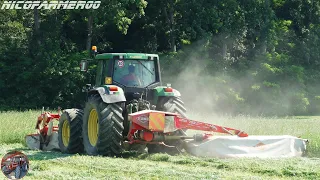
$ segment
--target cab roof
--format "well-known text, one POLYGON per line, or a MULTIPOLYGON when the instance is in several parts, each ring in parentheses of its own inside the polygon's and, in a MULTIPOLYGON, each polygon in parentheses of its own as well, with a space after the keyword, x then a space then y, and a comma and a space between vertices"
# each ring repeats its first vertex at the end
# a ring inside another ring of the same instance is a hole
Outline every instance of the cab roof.
POLYGON ((143 59, 147 60, 150 59, 154 59, 155 56, 158 60, 159 58, 160 57, 156 54, 137 53, 103 53, 101 54, 97 54, 95 58, 96 59, 112 59, 117 56, 123 56, 123 59, 143 59))

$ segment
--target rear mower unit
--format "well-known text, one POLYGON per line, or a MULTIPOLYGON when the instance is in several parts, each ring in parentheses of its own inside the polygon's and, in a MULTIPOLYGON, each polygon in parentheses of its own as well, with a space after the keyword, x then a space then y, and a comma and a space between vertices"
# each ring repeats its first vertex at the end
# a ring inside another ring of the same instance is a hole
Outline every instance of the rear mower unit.
MULTIPOLYGON (((48 112, 42 112, 38 118, 36 127, 37 133, 26 136, 27 146, 32 149, 51 150, 55 149, 67 153, 84 153, 90 155, 119 156, 124 148, 128 150, 138 148, 143 149, 148 148, 149 153, 159 152, 176 153, 184 150, 195 155, 205 154, 223 157, 228 156, 221 152, 244 155, 256 148, 255 155, 263 153, 268 145, 276 143, 287 138, 283 137, 273 141, 265 137, 256 137, 250 140, 245 132, 235 129, 188 119, 186 115, 186 110, 179 91, 171 87, 171 85, 163 86, 161 82, 159 57, 155 54, 125 53, 109 53, 97 54, 95 45, 93 48, 94 58, 93 62, 97 62, 97 72, 95 85, 88 84, 84 89, 87 99, 83 109, 66 109, 56 114, 48 112), (226 142, 234 142, 229 145, 221 145, 203 148, 205 146, 219 142, 222 138, 226 142), (187 136, 186 129, 205 131, 206 133, 187 136), (233 139, 226 139, 227 136, 213 136, 213 133, 230 134, 233 139), (226 151, 235 146, 239 148, 232 152, 226 151), (60 124, 54 126, 55 121, 60 124)), ((293 137, 289 137, 294 139, 293 143, 298 147, 290 156, 296 156, 305 150, 305 144, 303 140, 293 137)), ((81 61, 81 71, 87 71, 88 61, 81 61)), ((292 152, 292 148, 286 151, 282 151, 277 155, 288 155, 288 151, 292 152)))
MULTIPOLYGON (((211 133, 221 133, 238 136, 239 137, 245 137, 249 136, 245 132, 235 129, 192 120, 182 117, 179 114, 152 110, 142 110, 128 115, 128 119, 130 124, 129 132, 124 143, 131 144, 155 144, 167 146, 164 142, 167 142, 181 140, 192 140, 200 142, 205 140, 214 135, 211 133), (196 134, 192 136, 188 136, 185 134, 176 133, 179 131, 184 131, 187 130, 198 130, 205 131, 208 133, 196 134)), ((39 133, 26 136, 29 148, 36 149, 51 150, 55 149, 58 150, 66 145, 70 144, 70 125, 67 120, 63 122, 59 132, 59 126, 53 126, 54 121, 65 118, 58 114, 52 114, 48 112, 43 112, 38 118, 36 129, 39 133), (57 142, 60 143, 57 147, 57 142)), ((74 114, 78 111, 75 109, 68 109, 69 115, 73 111, 74 114)), ((94 141, 94 139, 89 139, 89 141, 94 141)), ((63 151, 68 151, 67 149, 63 149, 63 151)), ((92 124, 87 126, 93 126, 92 124)))

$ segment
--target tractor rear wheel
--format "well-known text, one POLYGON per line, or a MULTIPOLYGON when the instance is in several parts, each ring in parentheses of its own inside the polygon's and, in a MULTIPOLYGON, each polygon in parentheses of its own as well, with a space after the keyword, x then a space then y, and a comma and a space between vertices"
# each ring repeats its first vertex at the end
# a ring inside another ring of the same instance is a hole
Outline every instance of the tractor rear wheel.
POLYGON ((82 136, 82 121, 83 111, 79 109, 67 109, 66 108, 60 117, 59 122, 59 126, 58 137, 59 145, 61 152, 66 153, 72 154, 77 153, 82 153, 83 151, 82 136))
POLYGON ((104 102, 101 98, 99 94, 95 94, 89 97, 85 107, 83 121, 83 141, 85 150, 87 154, 92 155, 119 156, 122 150, 122 144, 123 138, 122 133, 124 129, 123 124, 124 119, 122 115, 123 110, 120 103, 116 103, 108 104, 104 102))
POLYGON ((164 98, 159 101, 160 105, 159 109, 162 111, 170 112, 173 113, 177 113, 181 115, 182 117, 186 117, 186 108, 184 106, 184 102, 182 101, 180 97, 170 97, 168 98, 164 98))
MULTIPOLYGON (((160 99, 158 103, 157 110, 162 111, 180 114, 182 117, 186 117, 186 108, 184 107, 184 103, 181 99, 180 97, 164 97, 160 99)), ((176 154, 180 152, 177 148, 167 147, 166 147, 162 145, 149 144, 148 147, 148 153, 167 153, 172 155, 176 154)), ((185 135, 185 131, 184 130, 180 130, 176 132, 178 136, 179 135, 185 135)), ((178 146, 180 142, 176 142, 172 144, 167 142, 164 142, 170 145, 178 146)))
MULTIPOLYGON (((186 113, 187 111, 184 105, 184 103, 181 99, 180 97, 165 97, 167 98, 160 99, 159 104, 160 102, 160 107, 158 108, 162 111, 174 113, 181 114, 179 115, 185 118, 187 117, 186 113)), ((176 132, 180 135, 185 135, 186 129, 176 132)))

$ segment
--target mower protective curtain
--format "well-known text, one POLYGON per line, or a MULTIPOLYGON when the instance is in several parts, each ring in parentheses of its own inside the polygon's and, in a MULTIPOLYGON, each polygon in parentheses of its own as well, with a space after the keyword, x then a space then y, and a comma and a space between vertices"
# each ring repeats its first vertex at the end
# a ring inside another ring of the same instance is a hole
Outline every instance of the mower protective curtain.
POLYGON ((202 142, 198 142, 192 141, 186 143, 186 149, 190 154, 201 157, 209 157, 228 158, 249 157, 268 158, 291 157, 297 157, 301 156, 305 153, 306 149, 306 140, 292 136, 283 135, 285 136, 250 136, 246 137, 228 136, 215 136, 211 137, 207 140, 202 142))

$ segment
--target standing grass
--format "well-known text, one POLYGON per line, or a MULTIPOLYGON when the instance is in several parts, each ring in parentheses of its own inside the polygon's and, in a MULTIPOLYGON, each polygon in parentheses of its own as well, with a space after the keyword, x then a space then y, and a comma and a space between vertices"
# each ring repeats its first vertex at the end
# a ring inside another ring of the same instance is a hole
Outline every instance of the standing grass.
POLYGON ((35 127, 37 118, 40 114, 40 111, 33 111, 29 110, 31 111, 19 112, 15 112, 11 111, 5 112, 0 113, 0 144, 19 143, 25 144, 24 139, 27 134, 34 133, 35 131, 35 127))
POLYGON ((243 116, 233 117, 219 117, 208 114, 190 114, 190 118, 209 122, 220 125, 234 127, 245 131, 252 135, 289 135, 300 136, 311 141, 307 148, 309 158, 260 159, 256 158, 223 159, 209 158, 202 158, 186 155, 172 156, 165 154, 139 154, 132 152, 127 152, 123 154, 123 158, 113 158, 96 156, 76 155, 63 154, 59 152, 45 152, 28 150, 24 144, 24 136, 35 131, 34 129, 37 117, 40 111, 29 111, 25 112, 10 112, 0 113, 0 157, 2 157, 8 152, 12 150, 19 150, 25 153, 29 157, 31 169, 24 179, 186 179, 184 178, 193 179, 320 179, 320 156, 319 149, 320 139, 318 130, 320 117, 297 117, 275 118, 258 118, 243 116))

